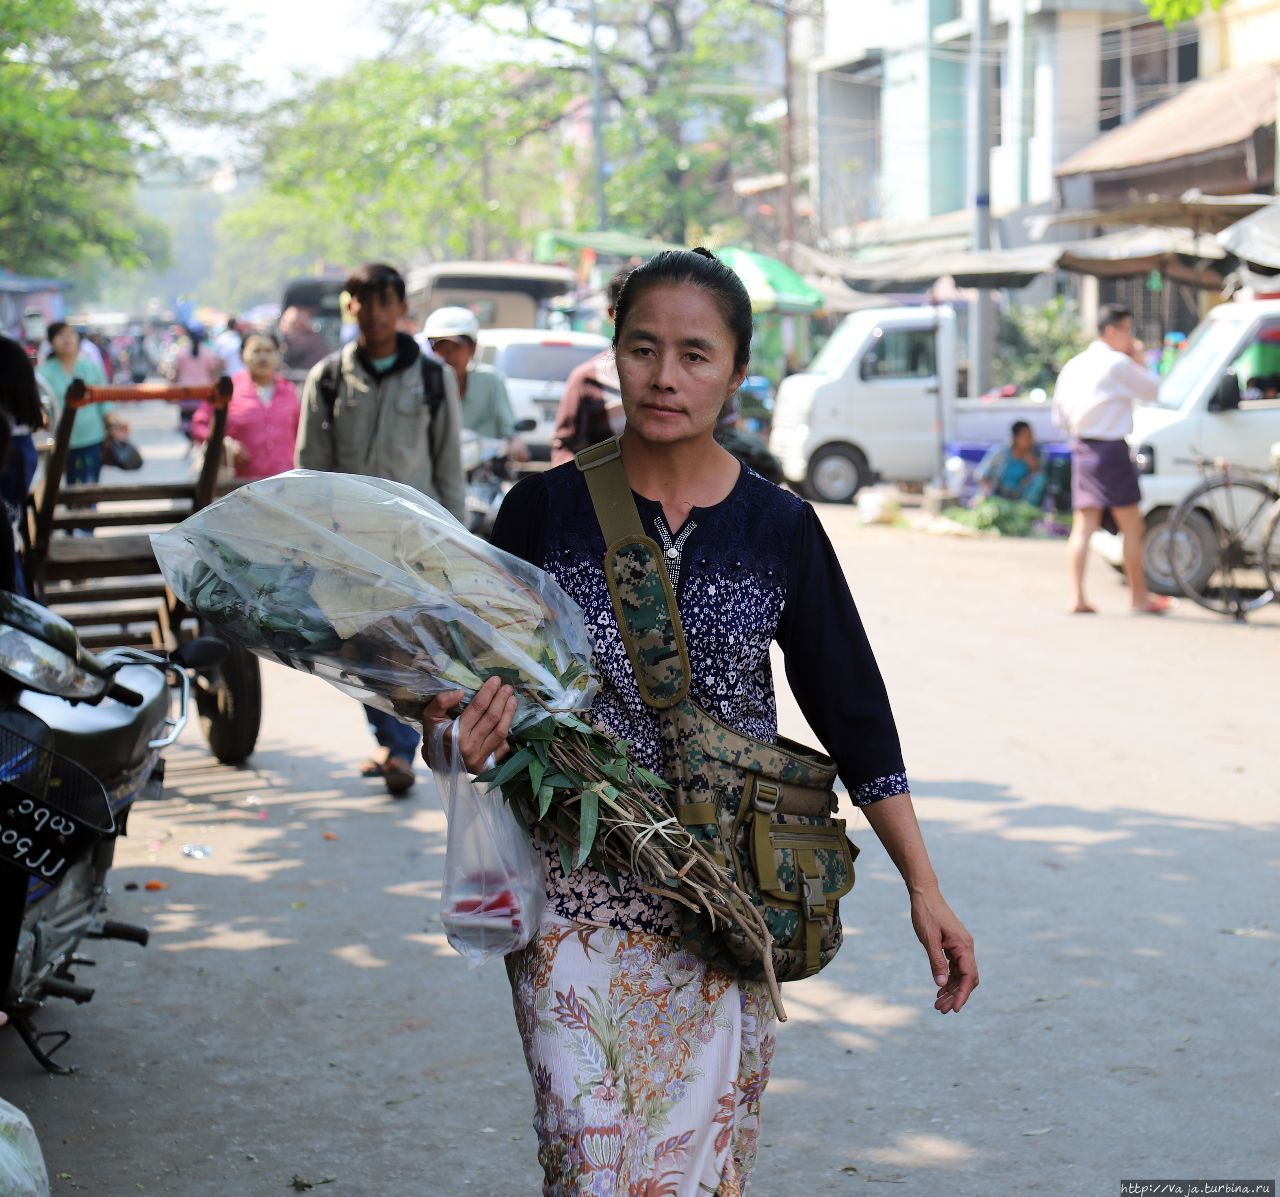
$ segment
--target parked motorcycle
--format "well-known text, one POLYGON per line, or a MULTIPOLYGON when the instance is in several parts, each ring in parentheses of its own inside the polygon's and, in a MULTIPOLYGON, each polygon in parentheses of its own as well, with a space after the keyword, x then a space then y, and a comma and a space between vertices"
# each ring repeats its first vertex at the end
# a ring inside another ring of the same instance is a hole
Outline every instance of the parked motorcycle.
MULTIPOLYGON (((469 531, 487 540, 491 534, 499 507, 516 480, 516 471, 508 455, 508 443, 505 439, 482 437, 469 430, 463 430, 461 452, 466 485, 465 499, 466 507, 465 525, 469 531)), ((526 419, 515 423, 516 434, 532 431, 536 428, 536 421, 526 419)))
POLYGON ((52 1058, 71 1036, 67 1031, 38 1032, 33 1018, 51 996, 86 1003, 95 991, 78 980, 73 970, 95 963, 77 954, 85 939, 115 939, 146 945, 147 929, 106 918, 107 879, 117 837, 125 834, 131 805, 140 797, 160 797, 165 771, 161 751, 176 740, 187 720, 191 670, 217 663, 227 646, 209 637, 191 641, 170 659, 137 649, 116 649, 97 657, 83 649, 71 624, 37 604, 7 592, 0 592, 0 1008, 38 1061, 53 1073, 71 1072, 52 1058), (171 715, 170 677, 180 690, 179 711, 171 715))

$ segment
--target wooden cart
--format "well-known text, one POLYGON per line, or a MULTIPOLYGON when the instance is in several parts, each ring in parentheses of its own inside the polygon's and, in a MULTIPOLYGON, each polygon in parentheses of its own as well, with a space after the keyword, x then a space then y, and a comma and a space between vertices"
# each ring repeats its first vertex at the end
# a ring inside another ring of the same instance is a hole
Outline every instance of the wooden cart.
MULTIPOLYGON (((70 385, 42 482, 37 487, 24 538, 24 569, 34 597, 75 625, 83 644, 92 649, 139 644, 170 651, 187 639, 207 631, 166 586, 151 548, 150 533, 170 528, 215 499, 232 383, 225 377, 214 387, 178 387, 158 384, 88 387, 79 379, 70 385), (154 401, 210 401, 214 414, 203 465, 195 480, 155 483, 68 485, 63 481, 76 414, 92 403, 125 404, 154 401)), ((196 695, 205 733, 215 757, 224 763, 241 764, 255 747, 261 719, 261 684, 257 658, 234 642, 224 663, 196 677, 196 695)))

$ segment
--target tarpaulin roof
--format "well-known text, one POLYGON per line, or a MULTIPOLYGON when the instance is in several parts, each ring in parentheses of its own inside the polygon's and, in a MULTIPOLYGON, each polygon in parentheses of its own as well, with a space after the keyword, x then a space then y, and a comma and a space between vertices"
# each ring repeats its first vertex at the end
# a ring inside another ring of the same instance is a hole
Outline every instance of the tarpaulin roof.
POLYGON ((1276 82, 1280 64, 1266 64, 1227 71, 1199 81, 1127 123, 1110 130, 1059 165, 1054 173, 1059 177, 1083 174, 1125 173, 1139 167, 1212 153, 1244 143, 1256 130, 1276 123, 1276 82))
POLYGON ((1219 243, 1244 262, 1269 269, 1280 269, 1280 206, 1271 206, 1244 218, 1218 234, 1219 243))
POLYGON ((718 258, 738 275, 750 296, 753 311, 757 313, 803 314, 819 311, 824 305, 823 296, 785 263, 751 250, 729 246, 715 251, 718 258))
POLYGON ((1185 229, 1147 228, 1136 227, 1091 239, 1062 244, 1047 244, 1003 250, 915 253, 888 260, 865 263, 847 261, 841 265, 841 277, 854 289, 875 292, 899 291, 929 285, 939 278, 951 276, 959 287, 1023 287, 1040 274, 1058 269, 1104 277, 1132 277, 1158 271, 1175 280, 1205 287, 1218 287, 1222 281, 1220 263, 1227 256, 1215 238, 1205 235, 1197 237, 1185 229))
POLYGON ((600 255, 625 259, 636 257, 647 259, 666 249, 677 249, 683 247, 664 241, 645 238, 614 230, 581 231, 547 230, 538 234, 535 244, 534 257, 538 262, 553 262, 559 260, 566 250, 573 251, 590 250, 600 255))
POLYGON ((11 273, 0 269, 0 292, 12 294, 28 294, 56 290, 64 290, 70 288, 71 282, 56 279, 26 276, 11 273))
POLYGON ((1276 196, 1265 194, 1208 195, 1197 189, 1190 189, 1178 197, 1155 196, 1107 209, 1070 210, 1030 217, 1027 222, 1029 228, 1044 228, 1069 224, 1115 225, 1140 225, 1190 228, 1198 232, 1216 233, 1257 210, 1276 203, 1276 196))

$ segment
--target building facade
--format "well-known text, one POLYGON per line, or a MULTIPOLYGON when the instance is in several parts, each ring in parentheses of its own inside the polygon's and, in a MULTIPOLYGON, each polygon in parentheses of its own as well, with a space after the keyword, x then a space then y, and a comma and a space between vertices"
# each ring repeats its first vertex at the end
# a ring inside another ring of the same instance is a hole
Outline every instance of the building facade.
MULTIPOLYGON (((879 0, 871 4, 829 4, 810 81, 812 171, 815 218, 825 248, 852 250, 874 244, 928 243, 964 232, 961 213, 971 206, 966 135, 970 125, 970 64, 976 0, 879 0)), ((1128 122, 1198 77, 1201 29, 1191 23, 1171 31, 1151 20, 1139 0, 991 0, 991 24, 982 59, 991 76, 991 196, 997 245, 1026 244, 1025 216, 1052 209, 1059 200, 1055 168, 1115 125, 1128 122)))

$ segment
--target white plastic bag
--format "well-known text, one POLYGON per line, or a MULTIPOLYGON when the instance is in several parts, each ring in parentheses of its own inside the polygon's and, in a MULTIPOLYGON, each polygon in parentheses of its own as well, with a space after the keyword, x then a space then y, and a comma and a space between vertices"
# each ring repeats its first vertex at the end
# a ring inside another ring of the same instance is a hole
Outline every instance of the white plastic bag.
POLYGON ((429 760, 448 823, 445 875, 441 901, 441 920, 451 946, 475 965, 525 947, 536 932, 545 898, 542 862, 528 835, 500 791, 472 781, 457 747, 457 720, 450 726, 449 747, 445 745, 446 724, 439 724, 431 728, 428 744, 429 760))
POLYGON ((50 1191, 47 1170, 35 1132, 27 1116, 18 1108, 0 1098, 0 1193, 7 1197, 48 1197, 50 1191))

